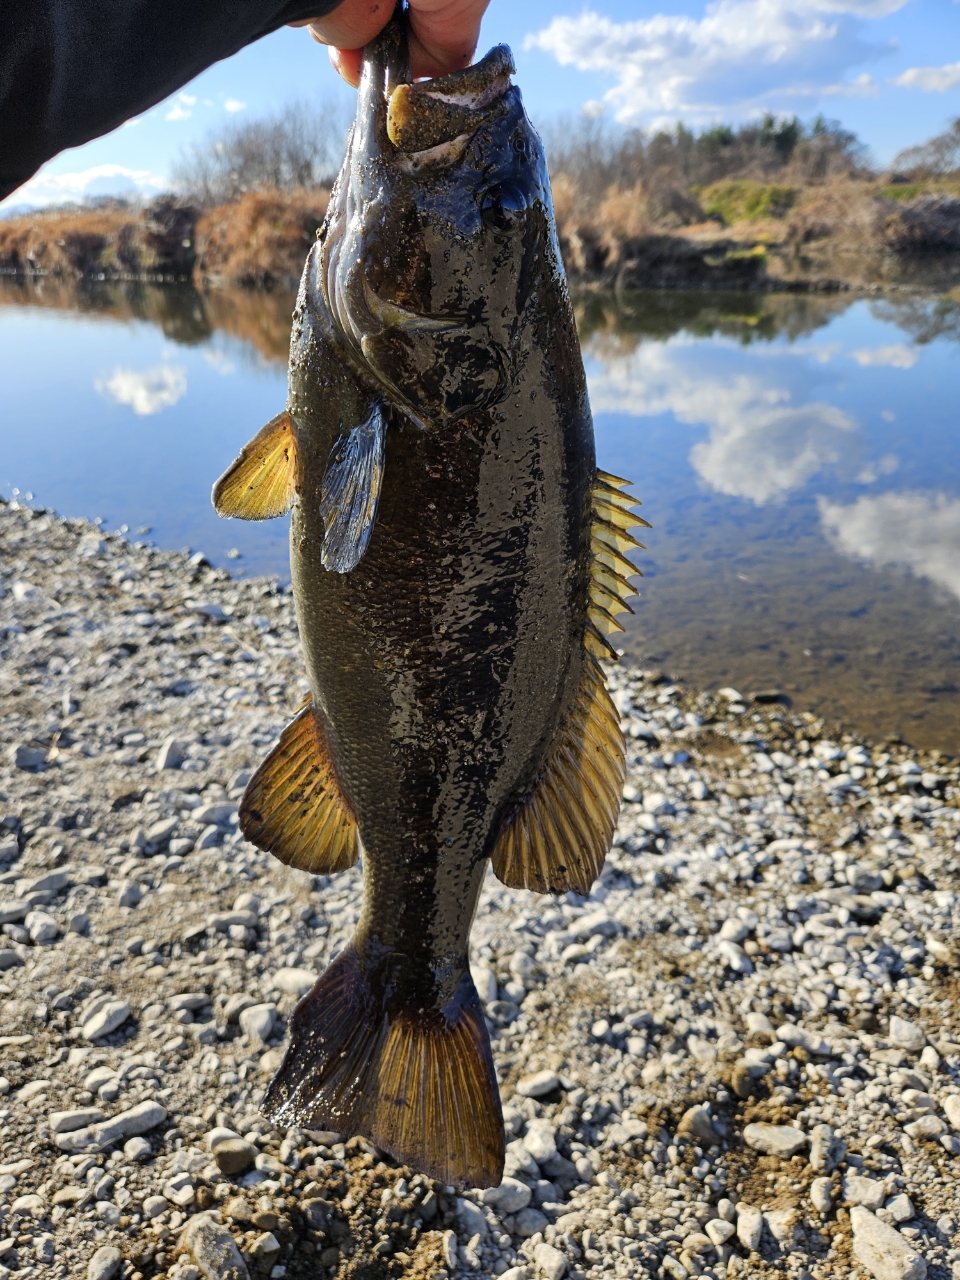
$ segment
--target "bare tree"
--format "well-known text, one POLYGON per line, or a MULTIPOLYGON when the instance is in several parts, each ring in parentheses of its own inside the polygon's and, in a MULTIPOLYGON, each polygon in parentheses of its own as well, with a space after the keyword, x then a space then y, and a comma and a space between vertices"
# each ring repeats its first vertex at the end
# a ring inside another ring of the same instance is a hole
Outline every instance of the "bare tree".
POLYGON ((350 111, 340 99, 313 104, 295 99, 274 116, 234 121, 219 129, 211 131, 204 140, 183 152, 173 167, 172 176, 177 189, 204 204, 214 204, 236 199, 246 192, 266 188, 289 190, 330 185, 340 167, 350 122, 350 111))
POLYGON ((960 118, 955 118, 946 130, 921 145, 909 148, 899 153, 892 164, 894 169, 919 179, 945 176, 957 173, 960 168, 960 118))

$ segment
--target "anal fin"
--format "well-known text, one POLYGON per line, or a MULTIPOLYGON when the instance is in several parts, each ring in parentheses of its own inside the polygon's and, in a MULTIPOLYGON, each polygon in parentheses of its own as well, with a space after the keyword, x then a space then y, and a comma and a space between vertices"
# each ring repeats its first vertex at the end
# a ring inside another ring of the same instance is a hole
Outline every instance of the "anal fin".
POLYGON ((290 414, 286 410, 268 422, 245 447, 234 462, 215 484, 211 499, 218 515, 251 520, 264 520, 281 516, 290 510, 296 497, 296 427, 290 414))
POLYGON ((397 1009, 385 993, 394 985, 374 973, 365 973, 352 943, 341 953, 295 1010, 290 1026, 290 1046, 261 1109, 274 1124, 364 1135, 399 1161, 446 1185, 488 1187, 501 1184, 504 1160, 503 1120, 487 1031, 479 998, 469 974, 464 974, 452 998, 438 1010, 422 1010, 416 997, 409 1008, 397 1009))
POLYGON ((321 486, 320 509, 325 531, 321 554, 323 566, 333 572, 346 573, 355 568, 366 551, 375 521, 383 475, 386 422, 381 406, 376 405, 366 421, 338 439, 331 451, 321 486))
POLYGON ((239 813, 241 831, 256 846, 275 855, 282 863, 318 874, 328 874, 348 868, 358 859, 357 823, 341 791, 332 761, 322 717, 309 701, 284 730, 276 747, 259 767, 245 790, 239 813))

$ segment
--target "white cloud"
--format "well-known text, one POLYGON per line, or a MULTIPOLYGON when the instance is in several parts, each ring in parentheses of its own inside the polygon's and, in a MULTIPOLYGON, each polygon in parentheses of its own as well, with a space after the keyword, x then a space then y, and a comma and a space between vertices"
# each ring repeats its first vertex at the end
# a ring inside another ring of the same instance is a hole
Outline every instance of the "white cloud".
POLYGON ((180 103, 176 103, 165 115, 165 120, 170 121, 180 121, 192 118, 192 111, 183 107, 180 103))
POLYGON ((919 358, 919 354, 915 348, 902 343, 860 349, 850 353, 851 358, 862 367, 884 366, 905 369, 913 368, 919 358))
POLYGON ((877 568, 899 566, 928 579, 960 597, 960 500, 941 493, 903 492, 861 498, 851 505, 834 504, 823 498, 819 500, 821 520, 827 535, 839 550, 852 558, 865 560, 877 568))
POLYGON ((895 472, 899 466, 899 459, 894 455, 888 453, 873 463, 868 463, 855 477, 857 482, 863 484, 872 484, 882 475, 889 475, 895 472))
POLYGON ((613 356, 596 373, 590 360, 588 377, 591 402, 595 413, 611 412, 643 416, 670 413, 680 422, 707 427, 709 436, 692 447, 689 461, 704 480, 721 493, 749 499, 758 505, 779 499, 828 466, 836 465, 850 450, 856 424, 838 408, 823 402, 793 403, 790 390, 773 382, 766 372, 715 374, 705 367, 687 367, 689 349, 681 341, 662 345, 644 344, 628 356, 613 356))
POLYGON ((245 109, 247 103, 235 98, 228 98, 224 103, 224 109, 230 113, 235 113, 245 109))
POLYGON ((196 95, 192 95, 185 93, 180 93, 178 96, 180 102, 189 107, 196 105, 197 99, 196 95))
POLYGON ((909 68, 891 82, 899 87, 919 89, 924 92, 946 92, 960 86, 960 61, 939 67, 921 67, 909 68))
POLYGON ((712 0, 700 18, 673 13, 617 23, 589 9, 575 17, 556 17, 540 31, 527 36, 526 45, 552 53, 561 64, 602 75, 614 82, 604 97, 623 121, 677 118, 708 121, 721 111, 751 112, 772 104, 781 108, 825 93, 854 95, 876 92, 870 76, 847 79, 852 68, 878 56, 883 50, 862 39, 865 22, 897 11, 907 0, 712 0))
POLYGON ((150 416, 176 404, 187 391, 186 372, 178 366, 161 365, 153 368, 139 371, 131 369, 117 368, 108 380, 98 380, 95 384, 96 390, 118 404, 129 405, 138 416, 150 416))
POLYGON ((55 174, 42 170, 0 204, 0 210, 9 205, 28 205, 34 208, 40 208, 69 201, 80 201, 87 197, 106 195, 136 196, 141 195, 152 196, 168 188, 166 180, 148 170, 135 170, 118 164, 102 164, 79 172, 55 174))

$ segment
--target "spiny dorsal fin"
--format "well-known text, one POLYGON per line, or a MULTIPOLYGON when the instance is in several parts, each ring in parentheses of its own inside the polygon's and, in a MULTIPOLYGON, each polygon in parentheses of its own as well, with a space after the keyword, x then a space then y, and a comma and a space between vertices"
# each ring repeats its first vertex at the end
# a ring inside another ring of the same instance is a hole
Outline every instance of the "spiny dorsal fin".
POLYGON ((333 767, 322 718, 309 700, 284 730, 276 747, 260 766, 246 788, 240 808, 240 827, 247 839, 262 850, 273 853, 281 862, 317 874, 328 874, 348 868, 355 862, 359 854, 356 820, 342 794, 333 767))
MULTIPOLYGON (((628 575, 642 576, 623 553, 633 548, 644 549, 642 545, 626 531, 637 525, 651 526, 631 510, 638 500, 621 491, 629 482, 599 470, 591 492, 592 517, 591 522, 591 549, 592 557, 588 617, 601 636, 624 629, 614 616, 619 612, 633 612, 627 601, 636 591, 627 580, 628 575)), ((589 632, 586 638, 587 649, 597 656, 606 656, 594 635, 589 632)))
POLYGON ((625 749, 617 712, 606 689, 602 670, 589 652, 585 656, 581 683, 571 715, 524 802, 520 804, 500 831, 492 856, 493 869, 500 880, 511 887, 521 887, 541 892, 561 893, 571 889, 585 895, 602 867, 616 824, 625 776, 625 749))
POLYGON ((283 515, 291 509, 296 495, 296 427, 289 413, 284 411, 266 424, 244 448, 238 457, 213 487, 212 500, 218 515, 251 520, 265 520, 283 515))

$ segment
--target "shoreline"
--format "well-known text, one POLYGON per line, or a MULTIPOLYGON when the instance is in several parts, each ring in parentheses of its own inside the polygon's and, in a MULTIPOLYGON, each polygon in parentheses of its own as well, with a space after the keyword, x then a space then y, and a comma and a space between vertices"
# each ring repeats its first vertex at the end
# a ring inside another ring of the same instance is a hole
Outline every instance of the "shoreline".
POLYGON ((628 783, 614 847, 590 897, 554 900, 504 888, 488 873, 471 944, 471 964, 485 1000, 511 1143, 503 1188, 457 1195, 397 1168, 368 1143, 342 1135, 273 1130, 255 1115, 297 997, 349 937, 360 905, 359 873, 317 878, 289 870, 245 843, 234 822, 242 787, 300 701, 304 683, 291 595, 271 579, 239 579, 180 553, 160 551, 40 509, 0 503, 0 656, 4 749, 0 770, 1 1063, 0 1204, 11 1262, 57 1277, 113 1275, 121 1257, 140 1280, 197 1280, 197 1266, 215 1247, 238 1250, 238 1275, 302 1277, 504 1275, 509 1280, 597 1280, 639 1274, 845 1278, 877 1248, 908 1277, 951 1264, 960 1239, 960 1016, 954 934, 960 922, 960 778, 955 761, 830 731, 810 713, 701 693, 634 666, 615 668, 610 681, 628 738, 628 783), (235 1135, 217 1157, 217 1127, 235 1135))

